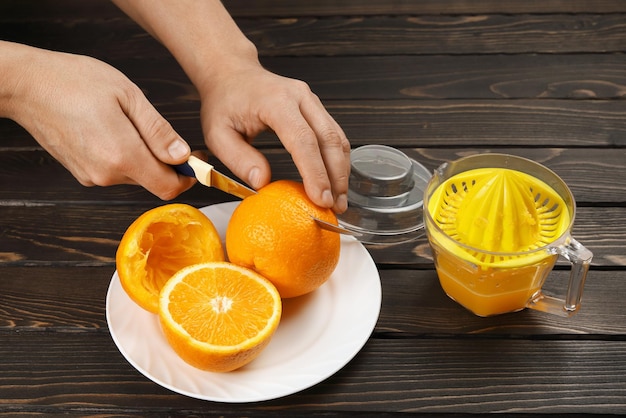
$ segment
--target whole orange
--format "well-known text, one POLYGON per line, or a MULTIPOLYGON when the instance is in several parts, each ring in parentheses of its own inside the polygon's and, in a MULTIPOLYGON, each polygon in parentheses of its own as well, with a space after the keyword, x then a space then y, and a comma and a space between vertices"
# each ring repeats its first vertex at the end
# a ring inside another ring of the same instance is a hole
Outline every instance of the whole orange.
POLYGON ((337 225, 337 219, 331 209, 319 207, 308 198, 301 183, 288 180, 280 180, 271 183, 259 190, 257 194, 245 198, 235 210, 228 224, 226 234, 226 252, 231 262, 254 270, 271 281, 277 288, 282 298, 290 298, 306 294, 318 288, 329 279, 339 260, 340 250, 340 238, 339 234, 322 229, 317 225, 312 216, 337 225))

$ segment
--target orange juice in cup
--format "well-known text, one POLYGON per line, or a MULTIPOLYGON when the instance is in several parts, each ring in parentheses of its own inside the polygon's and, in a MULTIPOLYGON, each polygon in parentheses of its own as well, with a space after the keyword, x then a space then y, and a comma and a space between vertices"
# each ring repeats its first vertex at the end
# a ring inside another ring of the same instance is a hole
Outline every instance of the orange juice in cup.
POLYGON ((593 254, 571 237, 570 232, 575 213, 575 203, 570 190, 556 174, 541 165, 526 159, 502 154, 484 154, 464 158, 451 163, 444 164, 436 170, 426 189, 424 199, 425 226, 441 285, 447 295, 477 315, 487 316, 530 308, 567 316, 575 312, 579 308, 584 282, 593 254), (541 289, 560 254, 573 264, 567 296, 564 300, 544 295, 541 289))

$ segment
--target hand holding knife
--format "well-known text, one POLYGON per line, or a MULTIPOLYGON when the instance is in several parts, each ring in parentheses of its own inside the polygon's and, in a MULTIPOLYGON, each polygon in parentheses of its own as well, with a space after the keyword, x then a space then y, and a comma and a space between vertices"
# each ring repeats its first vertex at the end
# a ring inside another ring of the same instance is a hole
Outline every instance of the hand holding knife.
MULTIPOLYGON (((225 192, 243 199, 248 196, 256 194, 256 191, 217 171, 208 163, 192 155, 187 162, 182 164, 173 166, 176 171, 183 175, 196 178, 202 184, 209 187, 214 187, 225 192)), ((338 233, 356 236, 362 235, 357 232, 350 231, 340 226, 329 223, 315 217, 311 218, 323 229, 338 233)))

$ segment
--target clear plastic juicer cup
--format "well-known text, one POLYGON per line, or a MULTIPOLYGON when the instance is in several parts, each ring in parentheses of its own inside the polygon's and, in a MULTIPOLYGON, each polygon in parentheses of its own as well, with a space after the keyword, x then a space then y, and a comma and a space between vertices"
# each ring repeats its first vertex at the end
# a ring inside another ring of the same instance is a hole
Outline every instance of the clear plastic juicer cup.
POLYGON ((575 201, 569 188, 555 173, 538 163, 519 157, 503 154, 480 154, 445 163, 437 169, 426 188, 424 196, 424 222, 440 282, 447 295, 477 315, 488 316, 530 308, 562 316, 570 316, 578 310, 592 253, 570 235, 575 215, 575 201), (567 292, 564 299, 544 295, 541 290, 545 280, 557 261, 560 254, 572 264, 567 292))

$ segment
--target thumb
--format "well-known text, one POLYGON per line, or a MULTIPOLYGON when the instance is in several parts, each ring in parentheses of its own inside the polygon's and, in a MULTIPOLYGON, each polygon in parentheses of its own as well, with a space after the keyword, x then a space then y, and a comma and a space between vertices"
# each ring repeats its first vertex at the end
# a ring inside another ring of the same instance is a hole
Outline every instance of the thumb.
POLYGON ((189 145, 175 131, 171 125, 152 105, 142 93, 131 95, 126 106, 122 105, 123 109, 137 130, 146 145, 157 159, 166 164, 179 164, 185 162, 189 157, 191 150, 189 145))

